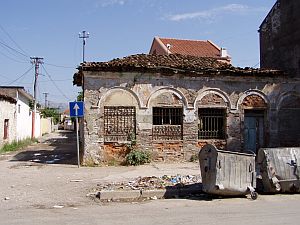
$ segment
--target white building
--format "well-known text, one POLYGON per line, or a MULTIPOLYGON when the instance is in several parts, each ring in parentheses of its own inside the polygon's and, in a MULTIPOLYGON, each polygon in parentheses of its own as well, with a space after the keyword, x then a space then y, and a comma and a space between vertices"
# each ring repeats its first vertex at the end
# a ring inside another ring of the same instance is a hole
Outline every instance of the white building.
MULTIPOLYGON (((23 140, 27 138, 31 138, 32 134, 32 112, 30 108, 30 102, 34 99, 31 95, 24 90, 24 87, 16 86, 0 86, 0 146, 4 143, 11 142, 14 140, 23 140)), ((34 137, 39 137, 41 132, 40 131, 40 116, 37 112, 35 122, 35 128, 34 137)))

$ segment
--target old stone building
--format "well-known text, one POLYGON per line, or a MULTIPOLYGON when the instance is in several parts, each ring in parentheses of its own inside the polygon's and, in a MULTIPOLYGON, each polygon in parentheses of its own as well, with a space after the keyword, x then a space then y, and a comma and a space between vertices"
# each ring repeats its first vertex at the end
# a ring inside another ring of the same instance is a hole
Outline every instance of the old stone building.
MULTIPOLYGON (((272 8, 262 23, 259 29, 260 37, 260 48, 261 68, 270 69, 279 69, 285 72, 290 78, 294 77, 300 79, 300 15, 300 0, 277 0, 272 8)), ((289 146, 291 143, 300 146, 300 108, 299 93, 294 90, 294 95, 287 97, 285 103, 281 104, 281 108, 278 114, 279 126, 279 141, 281 145, 289 146)), ((294 82, 289 79, 288 78, 285 82, 294 82)))
POLYGON ((285 132, 291 124, 280 122, 291 110, 290 104, 296 102, 300 103, 300 83, 298 78, 287 78, 286 74, 275 70, 246 69, 237 68, 214 59, 171 54, 169 55, 136 55, 114 60, 107 62, 88 62, 81 65, 74 77, 74 84, 83 87, 85 107, 85 114, 82 133, 83 137, 83 164, 104 163, 114 159, 121 159, 128 151, 127 144, 135 140, 137 148, 151 152, 154 160, 189 160, 192 155, 197 154, 202 145, 212 143, 221 149, 244 152, 250 150, 255 152, 259 147, 292 146, 299 145, 300 139, 299 131, 287 136, 285 132))
POLYGON ((277 0, 273 7, 268 14, 262 23, 259 29, 260 39, 260 49, 261 67, 269 69, 278 69, 283 70, 289 72, 290 76, 296 76, 300 77, 300 28, 300 0, 277 0))

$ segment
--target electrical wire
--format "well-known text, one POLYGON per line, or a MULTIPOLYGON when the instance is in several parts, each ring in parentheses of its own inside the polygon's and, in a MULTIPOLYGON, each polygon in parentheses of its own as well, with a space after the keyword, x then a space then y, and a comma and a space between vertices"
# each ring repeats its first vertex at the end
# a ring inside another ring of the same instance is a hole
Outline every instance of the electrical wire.
POLYGON ((0 23, 0 28, 9 38, 19 49, 20 50, 26 55, 27 55, 28 58, 29 56, 28 57, 29 54, 23 50, 11 36, 4 28, 0 23))
POLYGON ((71 101, 71 99, 64 94, 61 90, 56 84, 52 78, 43 65, 42 63, 42 68, 43 68, 46 74, 49 78, 50 80, 59 92, 69 101, 71 101))
POLYGON ((17 59, 12 58, 4 53, 0 51, 0 54, 9 59, 15 62, 20 63, 28 63, 28 62, 16 60, 17 59))
POLYGON ((8 78, 8 77, 1 74, 0 73, 0 77, 2 77, 8 80, 10 80, 10 78, 8 78))
POLYGON ((23 77, 29 72, 31 71, 31 69, 35 66, 31 66, 28 70, 16 79, 6 85, 10 85, 17 81, 23 77))
POLYGON ((1 41, 0 40, 0 44, 5 47, 23 56, 27 58, 28 58, 30 57, 17 50, 4 43, 1 41))
POLYGON ((76 67, 72 66, 69 66, 59 65, 48 63, 43 63, 50 66, 52 66, 62 68, 70 68, 74 69, 76 67))

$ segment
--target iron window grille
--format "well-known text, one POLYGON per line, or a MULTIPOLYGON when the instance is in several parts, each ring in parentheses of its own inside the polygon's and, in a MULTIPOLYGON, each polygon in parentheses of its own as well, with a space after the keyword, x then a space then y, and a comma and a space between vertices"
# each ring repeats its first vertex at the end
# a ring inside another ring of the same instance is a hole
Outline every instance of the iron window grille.
POLYGON ((225 120, 226 116, 225 113, 225 109, 205 108, 199 108, 198 111, 199 120, 198 129, 198 138, 201 139, 224 139, 225 137, 225 120))
POLYGON ((153 107, 153 125, 152 132, 153 140, 182 140, 182 134, 183 114, 183 110, 182 108, 153 107))
POLYGON ((105 106, 104 109, 104 141, 107 142, 122 142, 131 141, 135 139, 136 131, 136 111, 135 107, 125 106, 105 106))

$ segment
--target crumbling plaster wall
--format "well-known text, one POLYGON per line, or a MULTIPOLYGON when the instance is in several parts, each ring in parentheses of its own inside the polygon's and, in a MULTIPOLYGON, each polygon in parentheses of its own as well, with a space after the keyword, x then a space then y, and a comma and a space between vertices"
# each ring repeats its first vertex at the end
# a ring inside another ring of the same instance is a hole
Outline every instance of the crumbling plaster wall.
POLYGON ((178 74, 170 76, 164 76, 160 74, 103 72, 84 72, 84 98, 85 104, 84 139, 84 148, 83 163, 92 162, 96 164, 106 162, 115 155, 122 156, 126 153, 122 143, 104 144, 103 131, 103 108, 108 105, 115 106, 120 105, 136 106, 136 135, 137 144, 141 149, 151 151, 157 160, 189 160, 192 155, 197 154, 200 148, 207 143, 214 143, 218 148, 236 151, 243 151, 243 139, 241 129, 243 129, 244 109, 260 108, 266 110, 267 146, 278 146, 278 131, 277 104, 282 93, 287 93, 292 90, 300 93, 299 80, 286 80, 286 78, 254 77, 256 76, 242 77, 225 76, 219 77, 213 76, 189 77, 178 74), (173 105, 183 106, 183 139, 176 141, 152 141, 152 107, 173 105), (226 140, 198 140, 198 111, 199 107, 214 107, 226 109, 226 140))

